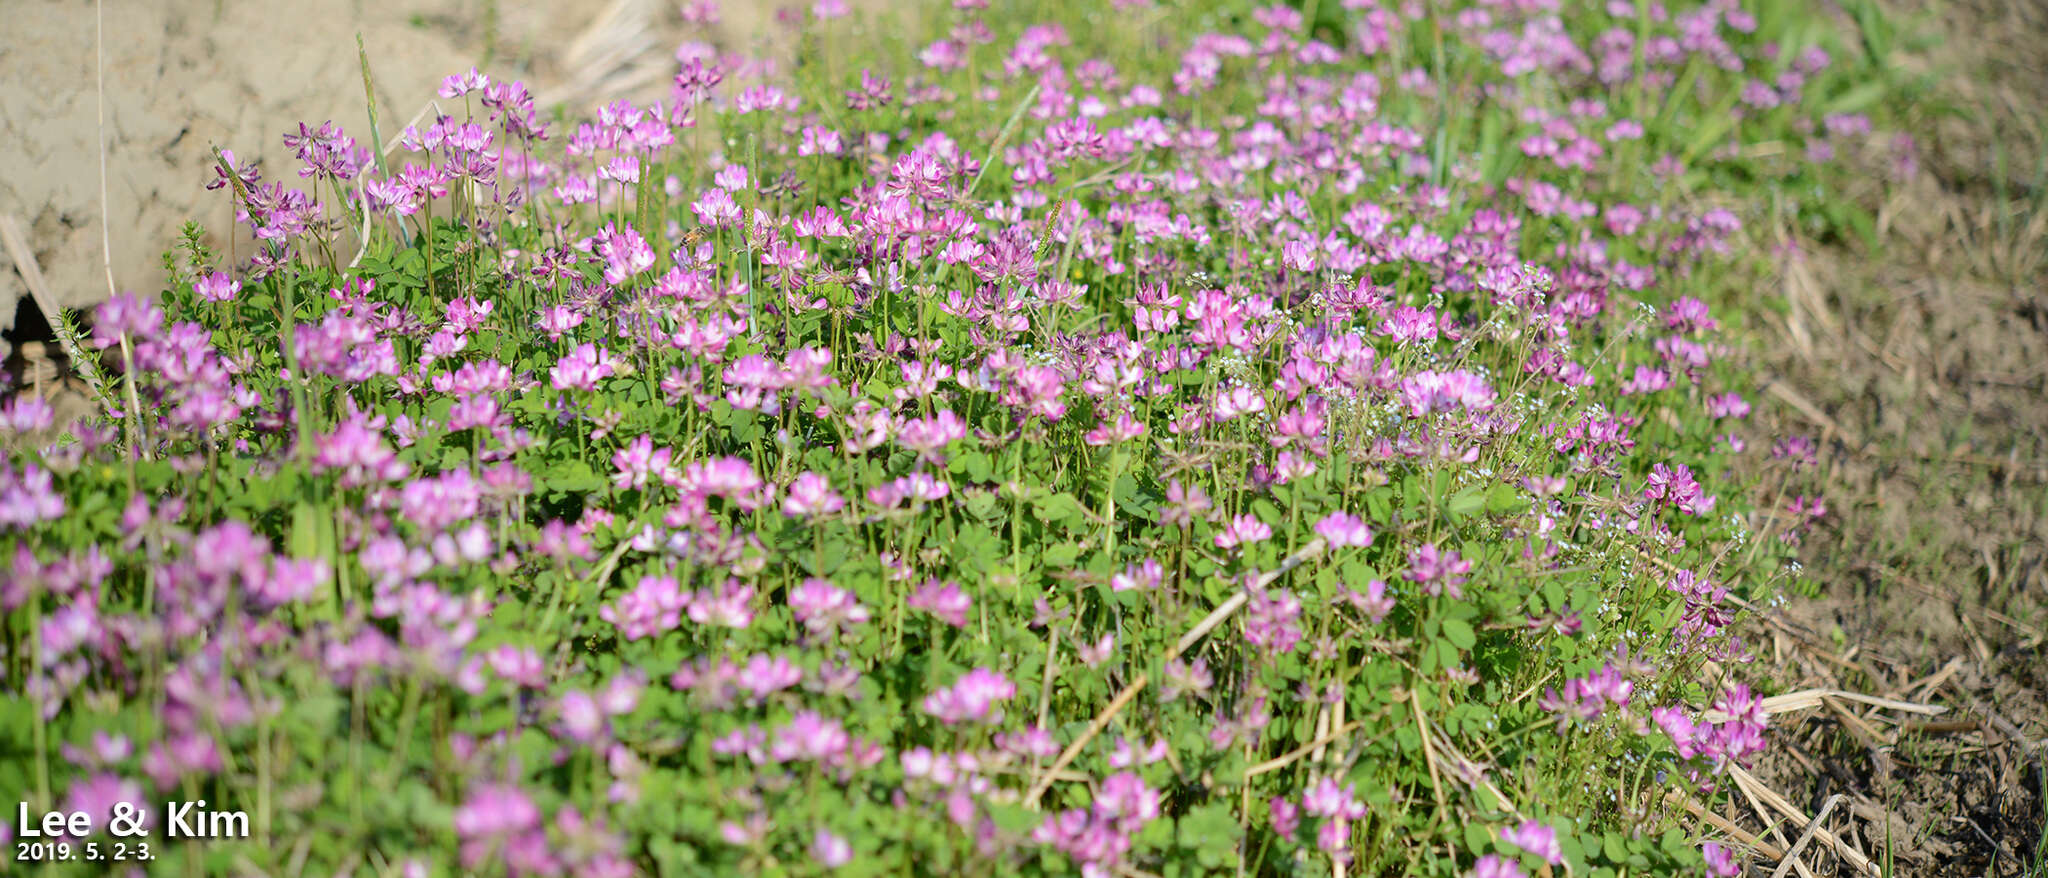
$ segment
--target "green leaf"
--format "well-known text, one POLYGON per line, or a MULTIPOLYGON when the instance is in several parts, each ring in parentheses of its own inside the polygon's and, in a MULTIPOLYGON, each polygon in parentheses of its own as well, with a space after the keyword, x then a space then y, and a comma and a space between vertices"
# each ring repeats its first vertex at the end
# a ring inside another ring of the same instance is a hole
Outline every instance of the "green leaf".
POLYGON ((1447 640, 1459 649, 1468 651, 1476 645, 1477 639, 1476 634, 1471 626, 1463 620, 1446 618, 1443 622, 1443 632, 1447 640))
POLYGON ((1683 156, 1687 163, 1693 162, 1719 144, 1736 123, 1736 118, 1732 113, 1724 112, 1710 113, 1695 127, 1693 136, 1688 142, 1683 156))
POLYGON ((603 488, 607 481, 597 475, 586 461, 579 459, 561 462, 547 471, 542 481, 546 489, 557 492, 572 493, 592 491, 603 488))
POLYGON ((1864 83, 1841 94, 1826 103, 1823 113, 1827 115, 1851 113, 1859 112, 1874 105, 1886 97, 1891 90, 1890 84, 1881 79, 1864 83))
POLYGON ((1527 510, 1529 504, 1528 499, 1511 484, 1497 484, 1487 493, 1487 509, 1489 513, 1498 514, 1519 513, 1527 510))
POLYGON ((1042 554, 1042 558, 1045 565, 1058 569, 1069 569, 1073 566, 1079 555, 1079 550, 1077 546, 1071 543, 1060 543, 1047 547, 1042 554))
POLYGON ((963 492, 962 504, 970 516, 977 519, 986 520, 994 517, 1001 511, 998 507, 996 496, 992 492, 980 491, 963 492))
POLYGON ((1618 863, 1626 861, 1628 851, 1625 837, 1619 831, 1611 831, 1606 833, 1602 841, 1602 852, 1607 860, 1618 863))
POLYGON ((1459 667, 1461 654, 1457 647, 1448 640, 1436 641, 1434 651, 1437 668, 1450 668, 1459 667))
POLYGON ((1368 515, 1372 521, 1382 523, 1390 522, 1392 515, 1392 492, 1387 490, 1375 490, 1368 494, 1365 503, 1368 515))
POLYGON ((301 501, 294 506, 292 514, 292 522, 288 546, 291 557, 298 559, 308 559, 320 556, 320 517, 318 508, 309 502, 301 501))
POLYGON ((1044 815, 1037 811, 1017 804, 991 803, 986 806, 997 827, 1007 832, 1023 834, 1028 832, 1044 820, 1044 815))
POLYGON ((1857 0, 1847 5, 1856 22, 1869 61, 1874 64, 1882 64, 1890 59, 1893 30, 1878 3, 1873 0, 1857 0))
POLYGON ((1063 492, 1037 495, 1030 502, 1041 518, 1049 523, 1070 523, 1083 517, 1081 506, 1073 495, 1063 492))
POLYGON ((1690 850, 1690 846, 1687 841, 1684 833, 1675 827, 1666 829, 1660 838, 1659 843, 1660 848, 1667 854, 1674 857, 1684 857, 1690 850))
POLYGON ((1492 848, 1493 834, 1487 826, 1476 821, 1464 823, 1464 836, 1468 850, 1476 855, 1485 853, 1492 848))
POLYGON ((1471 487, 1459 491, 1448 500, 1447 508, 1453 518, 1459 519, 1468 518, 1486 505, 1486 496, 1478 487, 1471 487))
POLYGON ((1195 850, 1202 865, 1210 869, 1235 860, 1232 855, 1237 850, 1243 831, 1227 802, 1213 801, 1192 809, 1177 822, 1178 843, 1181 847, 1195 850))
POLYGON ((965 475, 970 481, 985 482, 990 480, 993 471, 991 462, 987 454, 980 451, 968 451, 954 457, 949 467, 953 473, 965 475))
POLYGON ((1253 501, 1251 505, 1251 511, 1256 514, 1262 520, 1270 524, 1278 524, 1286 521, 1287 517, 1274 503, 1262 497, 1253 501))

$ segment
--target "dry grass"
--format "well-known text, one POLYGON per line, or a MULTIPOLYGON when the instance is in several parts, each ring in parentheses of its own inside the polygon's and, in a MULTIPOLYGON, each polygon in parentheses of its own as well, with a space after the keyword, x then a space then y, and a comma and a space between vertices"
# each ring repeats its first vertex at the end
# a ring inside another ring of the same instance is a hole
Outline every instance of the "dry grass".
POLYGON ((1920 143, 1923 173, 1903 187, 1862 193, 1878 211, 1879 251, 1798 241, 1779 267, 1785 308, 1767 359, 1776 379, 1778 429, 1821 437, 1831 531, 1809 537, 1806 554, 1821 597, 1792 603, 1763 634, 1784 683, 1795 688, 1834 687, 1950 706, 1946 717, 1904 720, 1837 699, 1779 725, 1776 759, 1757 773, 1812 810, 1836 794, 1847 795, 1847 835, 1867 843, 1892 875, 2033 875, 2041 869, 2044 739, 2048 739, 2047 675, 2041 652, 2048 618, 2048 214, 2048 5, 1964 0, 1947 4, 1894 3, 1898 21, 1940 25, 1943 44, 1903 63, 1939 74, 1936 92, 1907 111, 1906 128, 1920 143))

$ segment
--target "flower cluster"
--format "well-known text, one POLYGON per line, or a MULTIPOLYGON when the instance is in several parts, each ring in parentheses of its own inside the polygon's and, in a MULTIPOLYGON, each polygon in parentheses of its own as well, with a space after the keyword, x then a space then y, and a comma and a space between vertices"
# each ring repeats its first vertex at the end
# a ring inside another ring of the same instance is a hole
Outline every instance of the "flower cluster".
MULTIPOLYGON (((1770 178, 1775 191, 1819 191, 1867 119, 1819 110, 1855 81, 1794 22, 1756 20, 1732 4, 1336 3, 1167 18, 1145 0, 1047 22, 1023 8, 956 0, 902 57, 832 57, 791 68, 719 45, 716 4, 694 3, 665 98, 608 103, 566 123, 543 118, 526 86, 471 70, 443 82, 443 108, 377 157, 332 122, 288 134, 303 193, 223 154, 213 182, 259 249, 222 258, 188 236, 163 296, 120 295, 97 308, 87 340, 108 371, 98 412, 70 425, 32 396, 0 401, 0 607, 8 623, 5 696, 35 732, 6 759, 37 802, 95 813, 168 794, 236 803, 259 777, 269 845, 248 847, 252 868, 581 875, 782 872, 1185 874, 1210 871, 1400 873, 1417 850, 1462 852, 1436 872, 1729 869, 1731 849, 1585 843, 1628 834, 1614 797, 1644 776, 1712 780, 1766 746, 1762 701, 1735 684, 1708 710, 1670 700, 1700 661, 1742 657, 1730 627, 1826 504, 1805 489, 1758 517, 1732 463, 1811 469, 1812 440, 1744 443, 1751 391, 1721 282, 1741 271, 1746 194, 1700 199, 1701 180, 1770 178)), ((786 22, 831 47, 848 4, 826 0, 786 22)))

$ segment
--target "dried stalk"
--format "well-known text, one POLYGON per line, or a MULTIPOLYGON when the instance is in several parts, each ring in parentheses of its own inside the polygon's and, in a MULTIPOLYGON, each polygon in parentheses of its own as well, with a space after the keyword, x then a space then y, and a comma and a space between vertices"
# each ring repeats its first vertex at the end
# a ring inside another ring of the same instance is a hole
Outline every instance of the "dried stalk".
MULTIPOLYGON (((1278 569, 1263 574, 1250 586, 1220 605, 1179 639, 1173 649, 1166 654, 1165 660, 1175 659, 1216 628, 1247 603, 1253 590, 1262 589, 1323 550, 1325 543, 1321 537, 1316 537, 1284 561, 1278 569)), ((1024 800, 1026 807, 1034 807, 1054 781, 1053 774, 1067 767, 1085 746, 1101 733, 1114 718, 1149 682, 1149 676, 1141 672, 1095 717, 1081 735, 1061 753, 1044 775, 1032 785, 1024 800)))

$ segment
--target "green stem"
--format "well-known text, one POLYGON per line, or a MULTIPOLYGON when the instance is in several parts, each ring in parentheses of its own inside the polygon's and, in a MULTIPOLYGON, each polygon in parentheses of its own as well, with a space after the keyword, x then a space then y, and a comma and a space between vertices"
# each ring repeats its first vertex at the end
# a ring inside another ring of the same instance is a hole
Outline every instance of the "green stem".
POLYGON ((424 201, 424 212, 421 224, 421 236, 424 242, 424 270, 429 300, 437 300, 434 275, 434 244, 432 228, 432 197, 430 193, 424 201))
POLYGON ((138 376, 135 368, 132 343, 128 335, 123 333, 120 340, 124 371, 123 382, 127 405, 130 427, 131 454, 127 456, 129 473, 129 487, 132 493, 136 488, 134 457, 137 453, 147 460, 149 453, 140 410, 139 395, 136 387, 138 376))
MULTIPOLYGON (((256 743, 257 803, 255 822, 255 832, 260 844, 266 849, 270 849, 271 817, 274 783, 272 759, 272 718, 266 712, 258 722, 256 743)), ((245 673, 243 682, 247 692, 259 692, 252 675, 245 673)))
POLYGON ((284 357, 286 361, 294 410, 295 436, 295 456, 303 462, 310 454, 307 420, 308 414, 304 379, 301 374, 296 353, 296 316, 295 285, 291 273, 287 272, 282 275, 281 301, 282 305, 281 332, 284 357))
MULTIPOLYGON (((33 715, 33 739, 36 756, 35 776, 39 808, 51 808, 54 804, 50 786, 47 729, 47 721, 39 700, 31 696, 27 700, 33 715)), ((30 611, 29 624, 32 663, 32 681, 42 676, 41 621, 41 595, 34 595, 29 600, 30 611)))
POLYGON ((394 756, 387 768, 386 780, 379 785, 388 788, 400 772, 405 771, 413 736, 413 731, 422 697, 423 687, 417 678, 408 678, 406 695, 401 715, 397 738, 394 743, 394 756))

